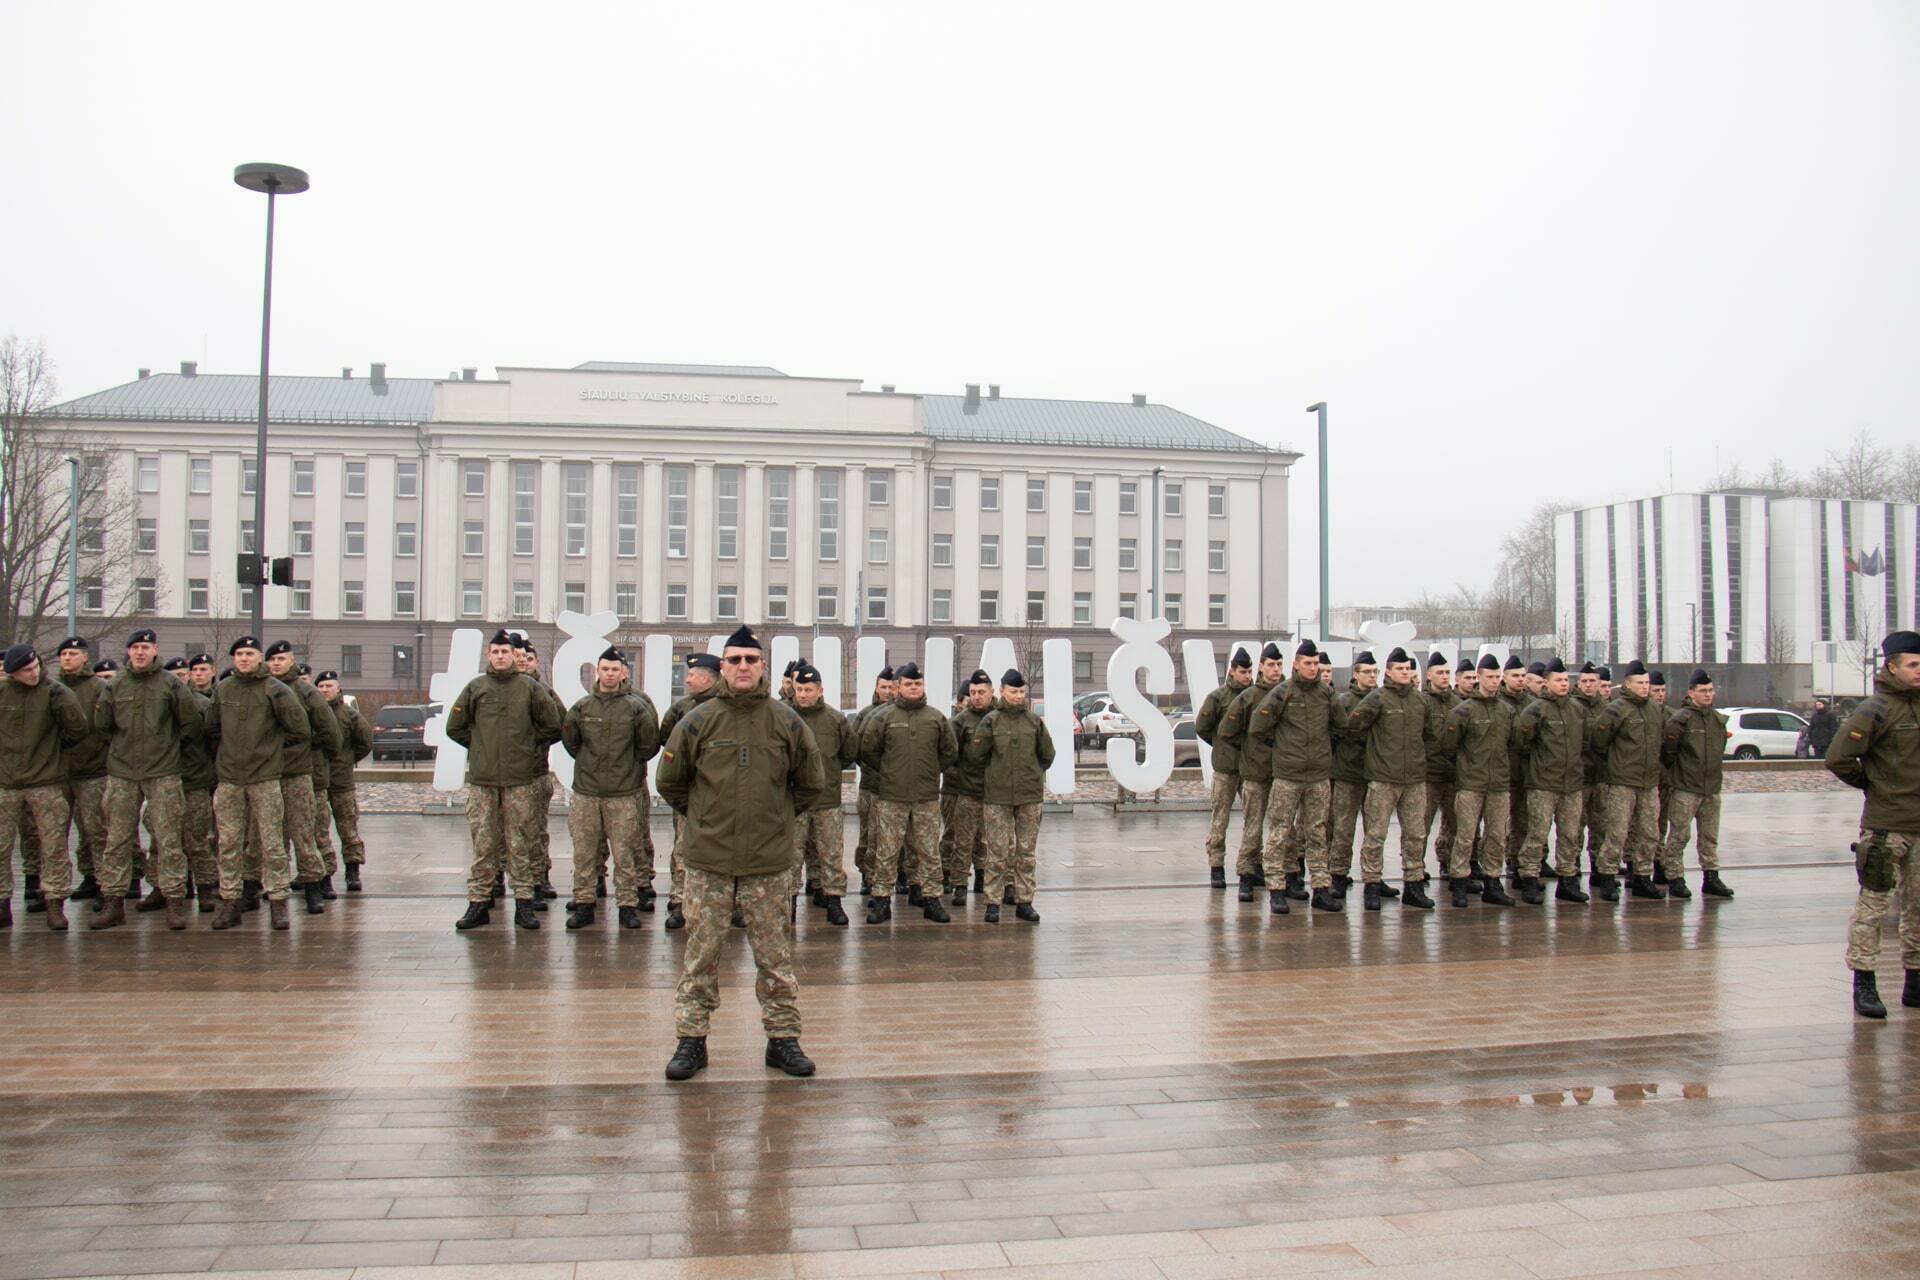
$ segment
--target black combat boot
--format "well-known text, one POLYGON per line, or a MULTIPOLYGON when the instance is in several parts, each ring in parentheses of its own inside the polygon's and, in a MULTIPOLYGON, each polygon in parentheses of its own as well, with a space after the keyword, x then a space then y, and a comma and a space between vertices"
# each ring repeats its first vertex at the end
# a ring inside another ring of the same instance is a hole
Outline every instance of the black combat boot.
POLYGON ((325 901, 333 901, 337 899, 337 893, 333 884, 333 876, 329 874, 322 877, 319 883, 319 888, 325 901))
POLYGON ((1885 1019, 1887 1011, 1878 992, 1876 974, 1869 970, 1854 970, 1853 997, 1854 1009, 1857 1015, 1873 1019, 1885 1019))
POLYGON ((1481 898, 1484 904, 1500 906, 1514 906, 1515 900, 1508 894, 1499 876, 1490 876, 1483 877, 1481 898))
POLYGON ((595 896, 596 900, 603 899, 607 896, 607 884, 605 874, 596 876, 596 887, 595 896))
POLYGON ((552 884, 549 878, 543 877, 535 884, 535 898, 548 901, 557 900, 560 896, 557 890, 552 884))
POLYGON ((1224 867, 1211 867, 1210 872, 1210 886, 1215 889, 1224 889, 1226 885, 1224 867))
POLYGON ((1734 895, 1733 891, 1724 882, 1716 871, 1707 871, 1703 876, 1701 891, 1703 895, 1731 899, 1734 895))
POLYGON ((307 913, 315 915, 323 914, 326 909, 324 891, 321 883, 316 881, 307 884, 303 891, 307 913))
POLYGON ((198 885, 198 909, 200 913, 209 913, 214 911, 219 901, 217 885, 198 885))
POLYGON ((1240 874, 1237 896, 1239 902, 1249 903, 1255 900, 1255 894, 1254 890, 1255 878, 1248 874, 1240 874))
POLYGON ((637 907, 631 906, 620 906, 617 911, 617 918, 619 926, 624 929, 637 929, 642 926, 641 913, 637 907))
POLYGON ((146 895, 138 900, 135 908, 136 912, 144 913, 163 910, 167 901, 165 896, 155 884, 146 895))
POLYGON ((1920 1008, 1920 970, 1907 969, 1905 973, 1902 1001, 1903 1007, 1920 1008))
POLYGON ((490 924, 490 903, 484 902, 469 902, 464 915, 455 923, 456 930, 465 931, 490 924))
POLYGON ((1254 873, 1252 877, 1254 883, 1260 887, 1265 887, 1267 884, 1263 868, 1254 873))
POLYGON ((968 893, 964 875, 961 882, 955 887, 952 894, 952 905, 956 907, 963 907, 967 905, 968 893))
POLYGON ((1692 891, 1686 883, 1683 876, 1670 877, 1665 883, 1668 896, 1673 899, 1680 900, 1690 900, 1693 896, 1692 891))
POLYGON ((923 896, 921 888, 918 884, 909 884, 907 892, 907 905, 912 906, 923 906, 923 896))
POLYGON ((1287 873, 1284 882, 1285 886, 1284 891, 1287 898, 1292 900, 1305 901, 1309 899, 1310 895, 1306 888, 1303 874, 1297 871, 1287 873))
POLYGON ((1288 895, 1284 889, 1269 890, 1270 915, 1286 915, 1290 913, 1290 906, 1288 900, 1288 895))
POLYGON ((1539 878, 1527 877, 1521 880, 1521 900, 1528 905, 1538 906, 1544 904, 1545 896, 1543 883, 1539 878))
POLYGON ((517 927, 528 930, 537 930, 542 926, 534 910, 532 901, 527 899, 516 899, 515 906, 514 922, 517 927))
POLYGON ((595 919, 596 904, 590 903, 585 904, 575 903, 569 905, 565 927, 569 930, 576 930, 593 924, 595 919))
POLYGON ((490 895, 494 901, 500 901, 506 896, 503 872, 496 872, 490 895))
POLYGON ((892 916, 890 899, 885 897, 874 897, 869 899, 865 922, 870 925, 877 925, 891 920, 892 916))
POLYGON ((1016 918, 1025 922, 1037 924, 1040 920, 1040 916, 1030 903, 1016 903, 1015 910, 1016 918))
POLYGON ((667 913, 664 922, 664 929, 671 931, 682 929, 685 925, 685 920, 681 904, 670 899, 667 913))
POLYGON ((976 867, 974 871, 973 886, 973 891, 977 894, 984 890, 984 867, 976 867))
POLYGON ((1633 898, 1649 900, 1664 900, 1666 896, 1664 890, 1657 886, 1648 878, 1636 874, 1629 880, 1629 892, 1633 898))
POLYGON ((926 919, 943 924, 951 922, 951 917, 943 905, 939 896, 929 895, 923 898, 923 915, 926 919))
POLYGON ((1587 903, 1590 899, 1590 895, 1580 888, 1577 877, 1564 877, 1559 880, 1555 893, 1556 900, 1581 904, 1587 903))
MULTIPOLYGON (((0 898, 0 929, 11 928, 13 923, 12 908, 10 898, 0 898)), ((11 856, 11 850, 8 855, 11 856)))
POLYGON ((1343 911, 1345 898, 1337 895, 1329 888, 1317 888, 1312 891, 1311 900, 1311 908, 1318 910, 1336 913, 1343 911))
POLYGON ((1466 908, 1469 904, 1469 882, 1463 878, 1451 878, 1450 883, 1450 890, 1451 906, 1458 908, 1466 908))
POLYGON ((1015 905, 1014 891, 1010 883, 1004 887, 1001 901, 1002 905, 1015 905))
POLYGON ((649 914, 655 912, 657 895, 651 887, 642 887, 639 892, 637 908, 640 912, 649 914))
POLYGON ((363 887, 361 877, 361 864, 348 862, 345 866, 345 886, 349 892, 360 892, 363 887))
POLYGON ((532 909, 538 913, 545 913, 549 911, 549 901, 539 895, 536 888, 535 896, 531 899, 532 909))
POLYGON ((45 911, 44 895, 40 887, 40 878, 38 874, 28 874, 24 876, 25 904, 27 913, 36 913, 45 911))
POLYGON ((123 896, 124 900, 138 902, 142 897, 142 886, 143 878, 136 874, 131 879, 128 888, 123 896))
POLYGON ((76 888, 69 895, 68 900, 74 902, 97 899, 101 896, 101 890, 95 876, 90 873, 83 876, 76 888))
POLYGON ((1000 903, 991 903, 985 908, 984 923, 995 924, 1000 923, 1000 903))
POLYGON ((1656 862, 1652 878, 1652 882, 1657 885, 1664 885, 1668 883, 1669 879, 1664 868, 1656 862))
POLYGON ((737 905, 732 908, 730 919, 731 928, 743 929, 747 926, 742 908, 737 905))
POLYGON ((909 887, 904 878, 896 880, 893 892, 893 896, 902 896, 908 893, 909 887))
POLYGON ((1382 882, 1379 887, 1382 899, 1390 900, 1399 898, 1401 895, 1400 891, 1389 884, 1382 882))
POLYGON ((1336 897, 1345 898, 1352 883, 1352 877, 1345 875, 1335 875, 1331 877, 1332 883, 1331 891, 1336 897))
POLYGON ((1605 902, 1616 903, 1620 901, 1620 888, 1617 880, 1613 875, 1602 874, 1597 877, 1595 887, 1600 899, 1605 902))
POLYGON ((764 1060, 767 1066, 779 1069, 789 1076, 800 1077, 811 1077, 815 1071, 815 1065, 802 1051, 796 1037, 769 1039, 764 1060))
POLYGON ((665 1069, 666 1079, 677 1081, 688 1080, 707 1066, 706 1037, 681 1037, 675 1051, 665 1069))
POLYGON ((1381 909, 1382 895, 1382 886, 1376 882, 1365 882, 1363 888, 1363 909, 1370 912, 1377 912, 1381 909))
POLYGON ((1401 901, 1402 908, 1411 908, 1423 910, 1433 910, 1435 905, 1425 888, 1425 881, 1406 882, 1401 901))
POLYGON ((826 918, 830 925, 844 927, 849 924, 849 920, 843 908, 840 897, 831 895, 823 895, 823 900, 826 905, 826 918))
POLYGON ((252 913, 259 909, 263 887, 259 880, 248 879, 243 881, 241 908, 243 913, 252 913))

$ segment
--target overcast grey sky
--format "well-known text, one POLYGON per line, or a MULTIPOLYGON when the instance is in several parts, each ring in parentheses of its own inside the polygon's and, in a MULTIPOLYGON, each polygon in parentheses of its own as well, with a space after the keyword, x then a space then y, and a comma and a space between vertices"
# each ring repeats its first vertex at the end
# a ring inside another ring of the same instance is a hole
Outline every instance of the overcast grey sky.
POLYGON ((71 395, 190 358, 214 373, 257 368, 262 202, 230 183, 235 163, 269 159, 309 169, 314 190, 282 205, 276 275, 275 370, 321 375, 383 359, 394 376, 442 376, 461 365, 574 364, 589 358, 757 363, 932 392, 997 381, 1007 394, 1121 400, 1139 391, 1235 431, 1301 448, 1292 508, 1294 612, 1309 613, 1318 590, 1312 400, 1332 404, 1334 603, 1386 603, 1486 577, 1500 537, 1539 498, 1620 499, 1699 482, 1732 457, 1806 462, 1862 426, 1893 442, 1920 439, 1920 2, 1234 4, 28 4, 4 0, 6 162, 4 331, 45 340, 71 395))

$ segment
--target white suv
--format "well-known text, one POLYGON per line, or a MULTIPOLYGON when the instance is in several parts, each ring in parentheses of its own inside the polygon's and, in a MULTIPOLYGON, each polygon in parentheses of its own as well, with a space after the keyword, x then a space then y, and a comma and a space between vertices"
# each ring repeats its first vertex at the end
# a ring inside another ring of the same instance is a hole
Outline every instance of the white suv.
POLYGON ((1769 708, 1725 707, 1728 735, 1724 753, 1726 757, 1741 760, 1753 760, 1765 757, 1793 757, 1807 722, 1792 712, 1769 708))

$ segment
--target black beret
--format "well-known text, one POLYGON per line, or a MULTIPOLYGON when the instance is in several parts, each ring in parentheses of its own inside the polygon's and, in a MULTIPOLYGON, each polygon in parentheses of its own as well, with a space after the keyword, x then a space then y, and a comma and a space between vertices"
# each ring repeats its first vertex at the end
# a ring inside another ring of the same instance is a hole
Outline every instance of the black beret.
POLYGON ((1593 662, 1589 661, 1582 664, 1579 670, 1578 674, 1582 675, 1591 674, 1597 674, 1598 670, 1593 662))
POLYGON ((218 673, 217 680, 224 680, 233 677, 236 673, 233 667, 228 667, 223 669, 218 673))
MULTIPOLYGON (((1456 673, 1466 673, 1476 670, 1476 665, 1475 660, 1471 657, 1463 656, 1459 661, 1456 668, 1456 673)), ((1497 667, 1497 661, 1493 665, 1497 667)))
POLYGON ((717 657, 708 653, 693 653, 686 656, 685 662, 688 669, 705 669, 717 674, 720 670, 720 663, 717 657))
POLYGON ((1389 667, 1400 664, 1410 664, 1412 659, 1403 648, 1397 646, 1388 654, 1387 663, 1389 667))
POLYGON ((229 652, 230 657, 243 649, 261 650, 261 642, 257 637, 246 635, 237 639, 230 645, 229 652))
POLYGON ((516 650, 526 650, 531 647, 526 637, 518 633, 509 633, 507 643, 516 650))
POLYGON ((910 661, 895 668, 895 679, 901 681, 911 681, 923 679, 921 671, 914 662, 910 661))
MULTIPOLYGON (((0 664, 7 675, 12 675, 37 661, 37 653, 31 645, 17 644, 6 649, 0 664)), ((6 855, 11 858, 11 849, 6 855)))
POLYGON ((1623 678, 1632 678, 1647 674, 1647 669, 1642 661, 1635 659, 1629 662, 1624 670, 1623 678))
POLYGON ((82 636, 72 636, 61 641, 56 651, 57 655, 71 649, 86 652, 90 649, 89 642, 82 636))
POLYGON ((1510 654, 1503 666, 1503 670, 1507 671, 1516 670, 1523 670, 1526 665, 1518 656, 1510 654))
POLYGON ((626 660, 624 655, 617 646, 609 646, 599 657, 598 661, 611 661, 624 664, 626 660))
POLYGON ((1649 673, 1650 683, 1656 686, 1665 686, 1667 682, 1664 672, 1660 670, 1654 670, 1649 673))
POLYGON ((538 649, 534 642, 529 638, 522 636, 518 647, 530 654, 538 654, 538 649))
POLYGON ((1500 660, 1494 655, 1489 653, 1482 656, 1478 663, 1478 669, 1485 671, 1498 671, 1501 667, 1500 660))
POLYGON ((1597 669, 1597 673, 1603 681, 1609 682, 1613 679, 1611 667, 1602 663, 1597 669))
POLYGON ((339 678, 339 672, 330 669, 319 672, 315 677, 315 683, 331 681, 338 682, 339 678))
POLYGON ((1689 680, 1689 687, 1696 687, 1702 685, 1709 685, 1713 683, 1712 677, 1702 668, 1696 668, 1689 680))
POLYGON ((761 643, 748 626, 742 625, 725 640, 724 647, 731 648, 742 648, 759 650, 763 647, 761 643))
POLYGON ((1425 666, 1430 669, 1434 667, 1444 667, 1448 665, 1444 654, 1437 650, 1430 652, 1425 666))
POLYGON ((292 650, 291 642, 281 639, 270 643, 264 651, 264 656, 269 657, 277 656, 281 654, 290 654, 292 650))
POLYGON ((138 643, 152 643, 157 644, 157 634, 152 628, 140 628, 130 634, 126 642, 128 647, 138 643))
POLYGON ((308 663, 301 663, 297 665, 297 670, 300 675, 311 676, 313 671, 308 663))
POLYGON ((1544 674, 1567 674, 1567 669, 1563 661, 1559 656, 1555 655, 1545 665, 1544 674))
POLYGON ((1363 650, 1354 656, 1352 665, 1356 667, 1362 665, 1376 665, 1374 656, 1370 650, 1363 650))
POLYGON ((783 676, 792 676, 802 666, 801 662, 797 659, 789 661, 786 665, 783 672, 783 676))
POLYGON ((982 685, 991 686, 993 683, 992 679, 984 669, 975 669, 966 682, 969 688, 982 685))
POLYGON ((1891 633, 1884 639, 1881 647, 1885 661, 1889 662, 1895 657, 1907 654, 1920 654, 1920 632, 1909 630, 1902 630, 1891 633))
POLYGON ((1545 676, 1547 669, 1545 663, 1537 660, 1526 665, 1524 669, 1527 675, 1536 676, 1545 676))
POLYGON ((795 668, 793 675, 795 685, 819 685, 822 681, 820 672, 810 665, 802 663, 795 668))
POLYGON ((1252 660, 1248 651, 1243 648, 1235 650, 1231 656, 1229 662, 1230 668, 1243 669, 1250 669, 1252 665, 1252 660))
POLYGON ((1016 669, 1008 669, 1001 677, 1000 683, 1003 687, 1024 688, 1026 683, 1023 674, 1016 669))
POLYGON ((499 628, 488 641, 489 646, 514 646, 514 638, 505 628, 499 628))
POLYGON ((1303 638, 1296 647, 1295 657, 1319 657, 1319 651, 1314 641, 1310 638, 1303 638))
POLYGON ((188 664, 186 659, 182 657, 176 657, 166 661, 163 665, 162 669, 166 671, 174 671, 185 670, 188 664))
POLYGON ((214 666, 214 660, 211 654, 204 652, 200 652, 191 656, 188 660, 188 667, 194 667, 204 665, 210 667, 214 666))
POLYGON ((1269 641, 1263 648, 1260 655, 1262 661, 1271 660, 1280 660, 1283 655, 1277 644, 1269 641))
POLYGON ((895 669, 890 666, 884 666, 875 679, 891 681, 896 679, 895 669))
POLYGON ((102 659, 94 665, 93 670, 96 674, 116 672, 120 669, 120 664, 112 659, 102 659))

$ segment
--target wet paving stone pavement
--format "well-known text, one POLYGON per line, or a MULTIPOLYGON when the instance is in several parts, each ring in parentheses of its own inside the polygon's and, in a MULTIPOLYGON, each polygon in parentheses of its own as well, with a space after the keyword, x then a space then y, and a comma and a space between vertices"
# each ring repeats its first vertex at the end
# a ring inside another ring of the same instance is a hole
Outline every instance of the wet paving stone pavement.
MULTIPOLYGON (((599 923, 570 935, 555 909, 539 933, 453 931, 465 869, 464 822, 405 814, 369 818, 368 890, 275 936, 258 913, 237 932, 169 934, 156 914, 106 933, 54 936, 22 911, 0 942, 0 1277, 168 1275, 612 1279, 624 1277, 1256 1277, 1345 1270, 1381 1277, 1888 1277, 1920 1275, 1920 1011, 1900 1008, 1897 946, 1882 955, 1887 1022, 1855 1020, 1840 956, 1852 891, 1850 794, 1789 792, 1729 798, 1722 852, 1735 901, 1456 909, 1280 916, 1204 887, 1203 815, 1076 811, 1042 827, 1040 925, 984 924, 977 898, 943 927, 900 907, 892 926, 833 928, 803 907, 795 949, 814 1080, 793 1082, 765 1068, 743 934, 730 938, 708 1072, 683 1086, 663 1082, 681 935, 599 923)), ((555 817, 556 883, 568 876, 564 823, 555 817)))

